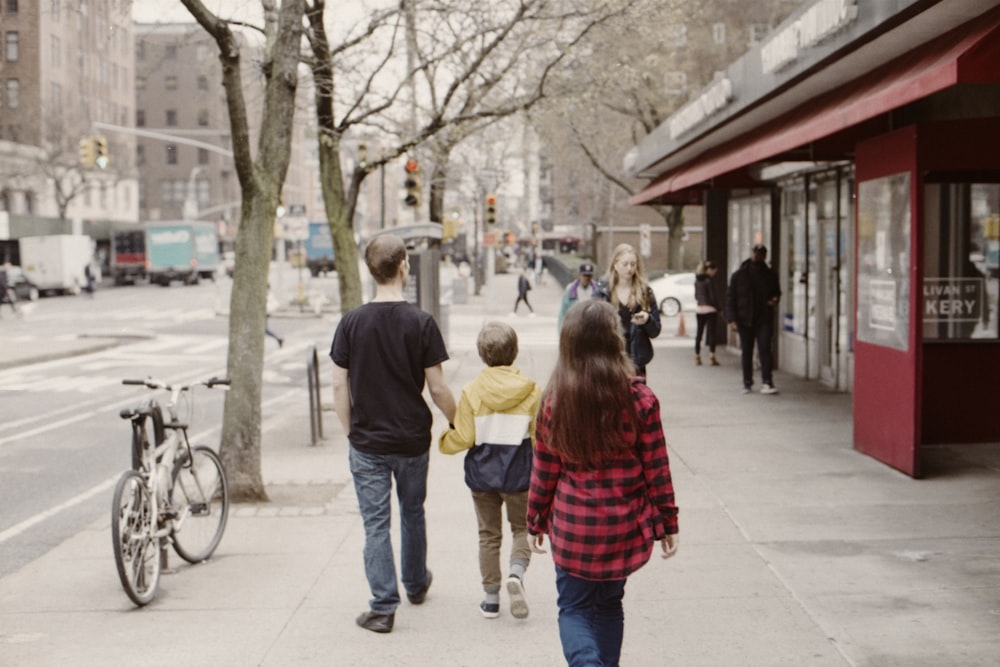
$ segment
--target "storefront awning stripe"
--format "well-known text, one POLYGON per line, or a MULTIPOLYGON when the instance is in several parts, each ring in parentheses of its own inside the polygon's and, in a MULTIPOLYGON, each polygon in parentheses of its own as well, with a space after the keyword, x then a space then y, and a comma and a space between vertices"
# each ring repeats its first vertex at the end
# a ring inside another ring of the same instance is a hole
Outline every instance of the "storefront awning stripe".
POLYGON ((1000 83, 1000 20, 994 11, 992 21, 976 21, 955 30, 874 72, 820 98, 815 98, 766 126, 703 154, 688 164, 660 176, 628 200, 631 205, 676 200, 683 190, 704 184, 711 179, 758 162, 764 161, 864 122, 890 111, 960 83, 1000 83))

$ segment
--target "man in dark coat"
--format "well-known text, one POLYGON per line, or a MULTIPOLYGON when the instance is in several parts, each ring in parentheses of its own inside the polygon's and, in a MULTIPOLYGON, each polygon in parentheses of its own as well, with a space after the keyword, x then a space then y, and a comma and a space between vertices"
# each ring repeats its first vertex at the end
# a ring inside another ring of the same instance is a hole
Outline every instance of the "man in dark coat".
POLYGON ((775 308, 781 295, 777 274, 766 264, 767 248, 759 244, 753 247, 751 258, 743 262, 739 269, 732 275, 727 295, 726 316, 732 328, 738 331, 741 345, 744 393, 750 393, 753 382, 753 352, 755 341, 760 360, 762 380, 761 394, 778 394, 772 379, 772 342, 775 319, 775 308))

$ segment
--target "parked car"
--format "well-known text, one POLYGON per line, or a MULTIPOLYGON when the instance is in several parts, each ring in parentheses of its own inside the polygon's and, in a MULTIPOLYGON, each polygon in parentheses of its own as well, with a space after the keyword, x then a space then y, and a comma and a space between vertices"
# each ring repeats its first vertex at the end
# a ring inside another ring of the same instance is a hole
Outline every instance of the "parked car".
POLYGON ((678 315, 682 310, 695 312, 697 304, 694 291, 695 273, 691 272, 668 274, 650 281, 649 283, 659 303, 659 307, 662 315, 670 317, 678 315))
POLYGON ((18 301, 37 301, 40 294, 39 288, 26 276, 21 268, 17 266, 11 266, 7 271, 7 275, 8 287, 13 289, 18 301))

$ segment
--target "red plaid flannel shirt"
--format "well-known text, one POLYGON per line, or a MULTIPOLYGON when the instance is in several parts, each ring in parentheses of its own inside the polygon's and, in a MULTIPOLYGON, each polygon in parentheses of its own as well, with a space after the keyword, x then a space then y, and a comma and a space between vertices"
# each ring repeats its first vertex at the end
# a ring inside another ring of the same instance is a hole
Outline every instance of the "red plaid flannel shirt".
POLYGON ((658 399, 642 381, 633 381, 632 388, 640 430, 639 441, 635 450, 600 470, 586 470, 560 458, 547 447, 551 417, 551 402, 548 398, 541 408, 537 422, 536 441, 528 502, 527 524, 530 534, 548 534, 555 565, 568 573, 587 580, 615 580, 625 578, 648 561, 655 541, 678 531, 676 507, 658 399))

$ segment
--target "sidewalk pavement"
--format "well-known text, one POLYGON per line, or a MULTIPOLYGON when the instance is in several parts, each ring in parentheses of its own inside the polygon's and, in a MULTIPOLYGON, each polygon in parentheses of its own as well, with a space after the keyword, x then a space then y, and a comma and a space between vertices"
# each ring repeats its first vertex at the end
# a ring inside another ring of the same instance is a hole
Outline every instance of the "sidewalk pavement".
MULTIPOLYGON (((742 395, 737 355, 722 353, 722 367, 694 367, 691 337, 676 337, 678 320, 665 320, 648 381, 660 398, 680 513, 680 553, 672 560, 653 559, 629 580, 625 601, 626 627, 622 664, 640 667, 651 665, 983 666, 1000 662, 1000 445, 927 448, 928 478, 913 481, 851 448, 851 397, 777 372, 778 396, 742 395)), ((120 589, 111 552, 109 519, 98 520, 26 567, 0 580, 0 665, 102 665, 136 661, 146 665, 545 666, 563 664, 558 634, 553 568, 549 555, 534 557, 525 582, 532 615, 521 622, 509 616, 504 597, 500 619, 481 619, 475 515, 463 478, 462 459, 433 452, 428 500, 429 564, 436 576, 424 606, 402 603, 391 635, 377 635, 357 628, 353 618, 367 608, 368 592, 362 565, 363 532, 347 465, 347 442, 332 412, 324 412, 325 442, 311 447, 305 388, 301 399, 269 408, 263 428, 262 467, 270 503, 234 505, 220 549, 210 562, 191 567, 171 553, 171 574, 163 577, 156 601, 136 610, 120 589)), ((481 370, 474 337, 485 318, 512 322, 521 337, 520 369, 543 385, 556 360, 555 318, 561 289, 556 284, 538 285, 529 294, 538 316, 508 315, 516 297, 515 274, 499 275, 483 293, 449 309, 451 359, 444 368, 456 393, 481 370)), ((323 382, 329 377, 329 359, 323 359, 323 382)), ((435 435, 446 425, 436 413, 435 435)))

